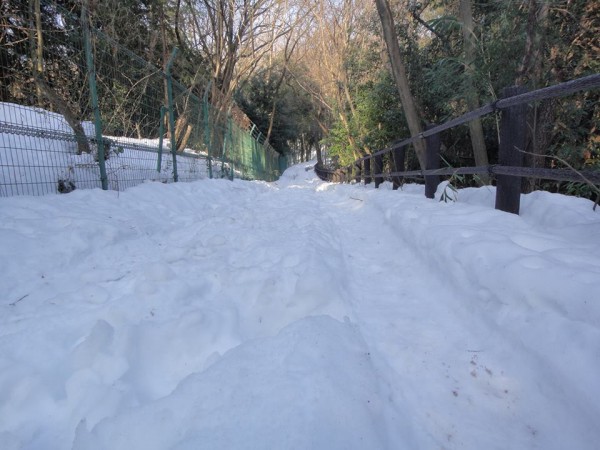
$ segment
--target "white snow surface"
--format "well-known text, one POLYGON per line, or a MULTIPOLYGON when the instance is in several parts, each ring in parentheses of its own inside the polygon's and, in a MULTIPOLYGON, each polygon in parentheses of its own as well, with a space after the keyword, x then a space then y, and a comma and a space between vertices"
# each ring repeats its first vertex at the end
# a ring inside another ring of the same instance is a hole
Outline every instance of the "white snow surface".
POLYGON ((120 192, 79 189, 67 195, 1 198, 0 207, 0 449, 597 449, 600 438, 600 216, 587 200, 540 192, 522 196, 522 216, 495 211, 493 187, 461 190, 455 203, 425 199, 422 186, 408 185, 403 190, 325 183, 316 179, 308 164, 293 166, 276 183, 212 180, 167 185, 151 182, 120 192))
MULTIPOLYGON (((90 142, 92 153, 77 155, 77 146, 72 130, 62 115, 42 109, 10 103, 0 102, 0 197, 18 195, 41 195, 57 193, 58 180, 73 181, 77 189, 89 189, 101 186, 96 143, 90 142), (21 128, 20 132, 2 130, 4 126, 21 128)), ((159 139, 139 139, 111 136, 104 136, 112 144, 106 164, 108 189, 121 190, 141 183, 147 180, 169 182, 173 180, 173 166, 169 143, 165 141, 161 161, 161 171, 157 172, 157 166, 159 139)), ((179 179, 188 181, 207 178, 207 161, 190 149, 185 149, 183 154, 176 155, 179 179)), ((95 130, 92 122, 84 121, 81 124, 87 137, 95 139, 95 130)), ((221 175, 220 164, 213 162, 213 174, 221 175)))

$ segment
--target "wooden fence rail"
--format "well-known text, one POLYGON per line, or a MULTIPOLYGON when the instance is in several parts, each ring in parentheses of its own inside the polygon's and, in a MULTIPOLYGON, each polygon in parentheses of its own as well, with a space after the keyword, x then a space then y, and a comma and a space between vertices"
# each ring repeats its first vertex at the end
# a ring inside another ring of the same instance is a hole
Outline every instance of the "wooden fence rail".
POLYGON ((335 182, 364 181, 367 185, 374 179, 376 188, 386 179, 391 179, 395 190, 402 184, 402 177, 425 177, 425 193, 428 198, 433 198, 442 175, 465 174, 487 174, 496 176, 496 209, 518 214, 520 205, 521 177, 531 177, 561 181, 588 182, 600 185, 600 172, 590 171, 577 171, 566 169, 525 168, 522 164, 527 135, 527 110, 528 104, 546 99, 567 96, 580 91, 600 88, 600 74, 596 74, 526 93, 526 88, 516 86, 503 89, 500 99, 440 125, 431 125, 419 135, 395 142, 390 146, 358 159, 348 166, 335 170, 331 170, 318 166, 314 167, 316 174, 322 179, 335 182), (440 157, 441 132, 496 111, 501 112, 500 129, 499 164, 487 166, 439 169, 440 157), (403 171, 406 147, 420 139, 426 139, 426 170, 403 171), (392 172, 383 172, 383 154, 392 153, 392 172))

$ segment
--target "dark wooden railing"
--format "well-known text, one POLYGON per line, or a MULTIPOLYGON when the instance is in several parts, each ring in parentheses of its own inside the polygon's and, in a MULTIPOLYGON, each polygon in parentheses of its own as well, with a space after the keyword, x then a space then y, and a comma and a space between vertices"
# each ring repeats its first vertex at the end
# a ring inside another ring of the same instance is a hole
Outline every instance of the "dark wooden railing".
POLYGON ((600 74, 596 74, 530 92, 520 85, 503 89, 500 99, 440 125, 431 125, 419 135, 392 143, 390 146, 358 159, 348 166, 335 170, 330 170, 319 165, 315 166, 315 172, 323 180, 336 182, 363 181, 367 184, 374 180, 376 188, 386 179, 391 179, 395 190, 402 184, 402 177, 425 177, 425 197, 433 198, 440 180, 440 176, 458 174, 485 174, 496 177, 496 209, 518 214, 520 206, 521 178, 526 177, 564 181, 586 182, 600 185, 600 171, 577 171, 568 169, 522 168, 524 151, 527 143, 527 106, 531 103, 552 98, 568 96, 576 92, 600 88, 600 74), (440 168, 440 156, 441 132, 497 111, 501 113, 498 164, 478 167, 440 168), (426 166, 424 170, 404 171, 405 148, 420 139, 426 139, 426 166), (392 171, 383 173, 383 155, 392 153, 392 171))

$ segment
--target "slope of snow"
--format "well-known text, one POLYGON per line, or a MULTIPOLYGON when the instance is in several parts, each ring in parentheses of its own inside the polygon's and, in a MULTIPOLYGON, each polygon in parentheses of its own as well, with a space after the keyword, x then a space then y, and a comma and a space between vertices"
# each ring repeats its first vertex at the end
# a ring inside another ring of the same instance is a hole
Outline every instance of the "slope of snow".
MULTIPOLYGON (((22 106, 17 104, 0 102, 0 197, 19 195, 43 195, 57 193, 58 181, 73 182, 77 189, 101 188, 99 167, 96 154, 83 154, 77 155, 77 144, 71 128, 62 115, 39 108, 22 106)), ((112 145, 106 151, 109 157, 106 161, 108 188, 114 190, 123 190, 149 180, 167 183, 173 180, 173 162, 169 143, 165 139, 160 170, 157 170, 159 139, 138 139, 104 136, 112 145)), ((176 155, 179 181, 189 181, 207 178, 207 162, 205 158, 190 151, 176 155)), ((85 121, 81 123, 87 138, 96 138, 93 123, 85 121)), ((220 165, 213 162, 213 172, 220 175, 220 165)), ((92 153, 98 152, 92 140, 91 147, 92 153)))
POLYGON ((81 189, 64 196, 0 198, 0 369, 0 448, 5 449, 192 449, 326 448, 331 449, 531 449, 595 449, 600 438, 600 217, 588 201, 539 192, 523 197, 521 217, 494 211, 494 188, 461 190, 455 203, 425 200, 421 186, 405 186, 404 191, 319 182, 307 163, 289 168, 277 183, 213 180, 174 184, 146 183, 121 193, 81 189))

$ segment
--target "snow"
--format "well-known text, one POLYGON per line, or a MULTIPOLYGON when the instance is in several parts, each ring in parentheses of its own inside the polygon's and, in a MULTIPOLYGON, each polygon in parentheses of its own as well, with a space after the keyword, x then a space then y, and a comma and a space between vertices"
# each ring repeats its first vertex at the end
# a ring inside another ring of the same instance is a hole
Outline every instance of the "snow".
MULTIPOLYGON (((58 180, 72 181, 77 189, 87 189, 100 187, 100 175, 95 142, 90 143, 92 154, 77 155, 77 144, 72 130, 62 115, 38 108, 0 102, 0 197, 18 195, 42 195, 57 193, 58 180)), ((157 171, 159 139, 135 139, 123 137, 104 136, 111 144, 107 152, 109 157, 106 161, 108 188, 114 190, 123 190, 149 180, 167 183, 173 180, 173 163, 169 143, 165 140, 161 157, 161 170, 157 171)), ((207 162, 203 156, 186 149, 185 153, 176 155, 179 180, 189 181, 207 178, 207 162)), ((87 137, 95 140, 95 130, 92 122, 84 121, 82 126, 87 137)), ((221 166, 214 161, 213 172, 219 175, 221 166)))
POLYGON ((212 180, 170 184, 148 182, 121 192, 79 189, 66 195, 25 196, 0 199, 0 428, 0 449, 308 449, 596 449, 600 438, 600 218, 590 201, 541 192, 524 195, 521 217, 493 210, 494 188, 462 189, 453 203, 425 199, 422 186, 408 185, 401 191, 320 182, 310 169, 312 162, 290 167, 277 183, 212 180))

